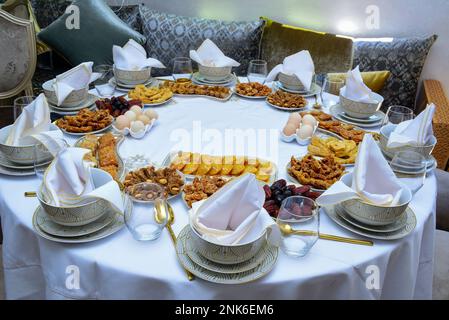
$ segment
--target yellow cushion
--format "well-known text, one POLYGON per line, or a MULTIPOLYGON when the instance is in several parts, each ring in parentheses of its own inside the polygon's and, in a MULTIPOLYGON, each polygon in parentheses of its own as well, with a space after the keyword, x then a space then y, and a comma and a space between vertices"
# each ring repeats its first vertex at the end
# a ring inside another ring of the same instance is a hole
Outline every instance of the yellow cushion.
MULTIPOLYGON (((380 93, 384 87, 391 74, 389 71, 375 71, 371 72, 362 72, 362 77, 365 84, 373 91, 377 93, 380 93)), ((347 74, 345 73, 329 73, 328 76, 331 80, 346 80, 347 74)))

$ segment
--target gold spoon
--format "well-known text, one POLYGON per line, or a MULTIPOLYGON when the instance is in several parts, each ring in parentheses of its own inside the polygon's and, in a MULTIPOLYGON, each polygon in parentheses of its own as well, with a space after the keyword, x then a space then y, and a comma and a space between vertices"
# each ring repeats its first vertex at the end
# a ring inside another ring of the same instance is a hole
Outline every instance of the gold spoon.
POLYGON ((24 195, 25 197, 32 198, 37 197, 37 196, 36 192, 25 192, 24 195))
MULTIPOLYGON (((342 237, 326 234, 319 233, 319 238, 325 240, 335 241, 340 242, 355 244, 359 245, 372 246, 374 245, 373 241, 357 239, 342 237)), ((317 236, 317 232, 311 231, 307 231, 293 230, 291 226, 287 224, 279 224, 279 227, 282 233, 287 236, 292 235, 313 236, 317 236)))
MULTIPOLYGON (((165 206, 162 201, 157 201, 155 204, 155 218, 158 223, 160 223, 166 220, 167 217, 167 222, 165 226, 169 232, 171 239, 176 248, 177 240, 176 236, 172 228, 172 224, 174 223, 175 217, 173 209, 169 203, 167 201, 168 215, 168 217, 165 211, 165 206)), ((183 267, 184 270, 187 276, 189 281, 195 280, 194 279, 194 275, 189 271, 183 267)))

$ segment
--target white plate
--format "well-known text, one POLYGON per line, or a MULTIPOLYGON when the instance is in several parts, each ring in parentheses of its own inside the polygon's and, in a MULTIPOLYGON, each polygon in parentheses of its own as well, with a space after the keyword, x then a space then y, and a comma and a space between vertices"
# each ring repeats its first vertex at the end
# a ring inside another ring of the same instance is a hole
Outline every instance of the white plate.
POLYGON ((199 98, 199 97, 212 99, 217 101, 224 102, 228 101, 232 96, 233 94, 232 90, 230 90, 229 95, 224 98, 219 98, 211 96, 206 95, 188 94, 174 94, 174 96, 183 97, 188 97, 199 98))
POLYGON ((89 235, 98 231, 105 227, 111 223, 115 220, 116 213, 109 213, 104 215, 100 218, 95 221, 84 226, 74 227, 63 226, 52 221, 45 212, 44 210, 37 210, 36 223, 39 228, 44 232, 53 236, 67 238, 71 238, 89 235))
MULTIPOLYGON (((29 170, 33 170, 34 172, 34 165, 22 165, 9 161, 0 151, 0 166, 4 167, 5 168, 16 170, 26 171, 29 170)), ((49 161, 38 165, 39 167, 44 166, 45 166, 51 163, 51 161, 49 161)))
MULTIPOLYGON (((69 132, 64 129, 60 128, 60 130, 66 134, 76 136, 84 136, 90 134, 98 134, 106 131, 112 128, 113 122, 113 120, 109 125, 104 128, 100 130, 90 132, 80 133, 69 132)), ((58 121, 55 121, 55 125, 57 122, 58 121)))
POLYGON ((244 272, 236 273, 229 273, 215 272, 202 267, 191 260, 185 250, 183 244, 186 238, 190 233, 190 227, 188 224, 179 234, 176 246, 177 254, 182 265, 198 278, 214 283, 225 284, 242 284, 254 281, 261 278, 269 273, 275 266, 278 256, 278 247, 271 246, 262 262, 253 269, 244 272))
MULTIPOLYGON (((67 112, 56 110, 51 107, 50 108, 50 112, 53 113, 57 114, 61 116, 71 116, 76 115, 80 112, 78 111, 73 111, 67 112)), ((93 111, 97 110, 97 109, 95 104, 87 108, 88 109, 91 111, 93 111)))
POLYGON ((308 102, 306 99, 306 105, 304 107, 298 108, 288 108, 282 107, 272 104, 268 101, 268 98, 265 99, 266 103, 272 107, 283 111, 292 112, 303 111, 307 108, 308 104, 308 102))
MULTIPOLYGON (((51 241, 62 243, 85 243, 94 241, 102 239, 107 237, 117 232, 124 227, 124 219, 122 213, 116 213, 114 221, 105 227, 95 232, 85 235, 77 237, 70 237, 72 238, 55 236, 47 233, 40 228, 37 222, 37 218, 39 213, 38 210, 43 210, 39 205, 33 216, 33 228, 39 236, 51 241)), ((129 205, 132 206, 132 202, 129 202, 129 205)))
POLYGON ((118 81, 116 81, 115 77, 114 77, 109 80, 111 85, 121 89, 128 90, 128 91, 134 89, 139 85, 143 85, 146 86, 150 85, 153 81, 153 78, 151 78, 146 82, 142 84, 132 85, 124 84, 118 81))
POLYGON ((331 206, 323 208, 328 216, 336 223, 345 229, 350 231, 356 234, 364 236, 368 238, 389 241, 393 240, 397 240, 405 237, 411 233, 415 229, 417 222, 416 217, 414 213, 409 206, 406 211, 406 225, 401 229, 393 232, 389 232, 381 233, 373 232, 361 229, 349 223, 338 215, 336 211, 339 209, 334 206, 331 206))
POLYGON ((65 108, 67 107, 60 107, 49 103, 49 107, 57 112, 72 112, 79 111, 82 109, 86 108, 90 108, 94 105, 96 101, 100 99, 99 97, 93 94, 89 94, 85 101, 84 101, 79 105, 75 107, 65 108))
POLYGON ((30 170, 18 170, 5 167, 4 167, 0 165, 0 174, 8 176, 21 177, 35 176, 35 172, 34 169, 30 170))
POLYGON ((199 252, 194 246, 194 242, 191 237, 190 233, 181 239, 182 243, 185 252, 192 261, 203 268, 209 270, 213 272, 217 272, 223 274, 234 274, 249 271, 255 268, 262 263, 266 256, 270 254, 273 250, 277 250, 271 245, 265 244, 255 256, 249 260, 242 263, 236 264, 227 265, 216 263, 207 259, 199 253, 199 252))
MULTIPOLYGON (((345 123, 352 125, 366 128, 370 128, 379 127, 382 125, 382 121, 383 117, 379 120, 375 122, 366 123, 366 122, 354 120, 349 120, 346 118, 341 116, 341 108, 338 104, 331 107, 330 107, 329 111, 332 116, 342 122, 345 123)), ((385 115, 382 111, 378 111, 378 115, 380 116, 380 114, 385 115)))
POLYGON ((404 215, 398 220, 396 222, 389 225, 381 226, 372 226, 366 225, 356 220, 346 213, 345 209, 341 205, 337 204, 336 207, 337 207, 336 212, 340 217, 356 227, 362 229, 369 231, 369 232, 384 233, 394 232, 404 228, 407 222, 407 217, 408 216, 404 215))
POLYGON ((318 84, 314 83, 313 83, 310 91, 301 91, 289 89, 285 88, 279 81, 274 82, 275 86, 276 87, 281 90, 289 93, 298 94, 304 97, 309 97, 317 95, 321 93, 321 88, 318 84))
POLYGON ((234 75, 232 74, 230 74, 225 78, 221 80, 212 80, 202 77, 198 72, 193 74, 192 79, 203 84, 223 85, 226 84, 234 82, 236 79, 234 75))

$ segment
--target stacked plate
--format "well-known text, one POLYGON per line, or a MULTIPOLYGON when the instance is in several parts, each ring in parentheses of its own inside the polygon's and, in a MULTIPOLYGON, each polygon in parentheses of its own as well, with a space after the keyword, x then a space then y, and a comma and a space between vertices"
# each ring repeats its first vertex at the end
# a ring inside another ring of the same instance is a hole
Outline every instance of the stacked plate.
POLYGON ((86 225, 77 227, 72 227, 60 225, 52 221, 45 212, 43 208, 40 205, 36 210, 33 216, 33 228, 38 234, 44 238, 55 242, 64 243, 84 243, 102 239, 120 230, 124 226, 123 217, 121 214, 112 211, 95 221, 86 225))
POLYGON ((350 215, 345 210, 339 203, 338 205, 326 207, 324 208, 328 216, 335 222, 342 227, 352 232, 369 238, 381 240, 395 240, 403 238, 412 232, 416 226, 417 222, 414 212, 408 207, 403 215, 393 223, 385 225, 370 225, 361 222, 350 215))
POLYGON ((270 272, 273 268, 277 260, 278 254, 278 248, 269 244, 264 240, 265 242, 261 249, 249 260, 235 264, 221 264, 210 260, 205 257, 195 245, 190 226, 188 224, 181 232, 178 237, 176 248, 179 259, 184 267, 197 277, 210 282, 224 284, 242 284, 257 280, 270 272))
MULTIPOLYGON (((1 151, 0 153, 0 174, 11 176, 31 176, 35 175, 35 169, 34 165, 24 165, 13 162, 9 160, 5 156, 1 151)), ((43 167, 47 165, 52 161, 48 161, 41 164, 42 168, 43 167)))
POLYGON ((222 86, 229 86, 233 85, 236 81, 235 75, 231 74, 230 74, 222 79, 218 80, 214 80, 208 79, 198 73, 198 72, 193 74, 192 78, 192 82, 199 85, 203 85, 222 86))
POLYGON ((91 110, 97 109, 95 103, 99 98, 93 94, 89 94, 85 100, 77 106, 75 107, 60 107, 49 103, 49 107, 51 112, 62 116, 71 115, 75 115, 81 110, 87 108, 91 110))
MULTIPOLYGON (((126 93, 136 88, 137 85, 133 85, 125 84, 121 82, 117 81, 114 77, 110 79, 109 84, 114 87, 115 87, 117 91, 123 92, 127 92, 126 93)), ((154 78, 150 78, 147 82, 143 83, 141 85, 148 86, 152 83, 153 79, 154 78)))
POLYGON ((385 117, 385 113, 381 111, 377 111, 375 114, 368 118, 361 119, 352 117, 345 113, 343 109, 340 104, 332 106, 329 110, 331 115, 340 121, 348 124, 366 128, 380 127, 385 117))
POLYGON ((315 96, 321 93, 321 88, 318 84, 314 83, 312 85, 310 90, 302 91, 295 90, 289 89, 283 86, 283 85, 280 81, 276 81, 275 83, 274 81, 274 88, 272 89, 279 89, 286 92, 296 94, 298 94, 304 97, 310 97, 315 96))

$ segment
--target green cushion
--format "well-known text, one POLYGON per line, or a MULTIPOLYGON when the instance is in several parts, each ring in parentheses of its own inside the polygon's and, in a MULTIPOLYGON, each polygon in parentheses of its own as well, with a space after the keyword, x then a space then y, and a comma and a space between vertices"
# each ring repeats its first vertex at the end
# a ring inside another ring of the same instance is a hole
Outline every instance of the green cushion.
POLYGON ((100 0, 77 0, 72 3, 80 8, 80 28, 69 30, 66 26, 66 20, 69 14, 65 14, 39 33, 38 37, 45 43, 64 57, 73 65, 77 65, 83 62, 92 61, 96 64, 112 64, 112 49, 113 45, 123 46, 129 39, 133 39, 144 45, 146 41, 145 37, 133 30, 114 13, 104 1, 100 0))
POLYGON ((297 27, 285 25, 266 18, 261 18, 266 21, 266 25, 262 39, 261 54, 262 59, 266 60, 270 69, 283 62, 284 58, 303 50, 309 50, 315 65, 316 73, 319 74, 337 72, 346 72, 351 69, 353 60, 353 43, 352 39, 341 37, 335 35, 317 31, 309 30, 297 27))

